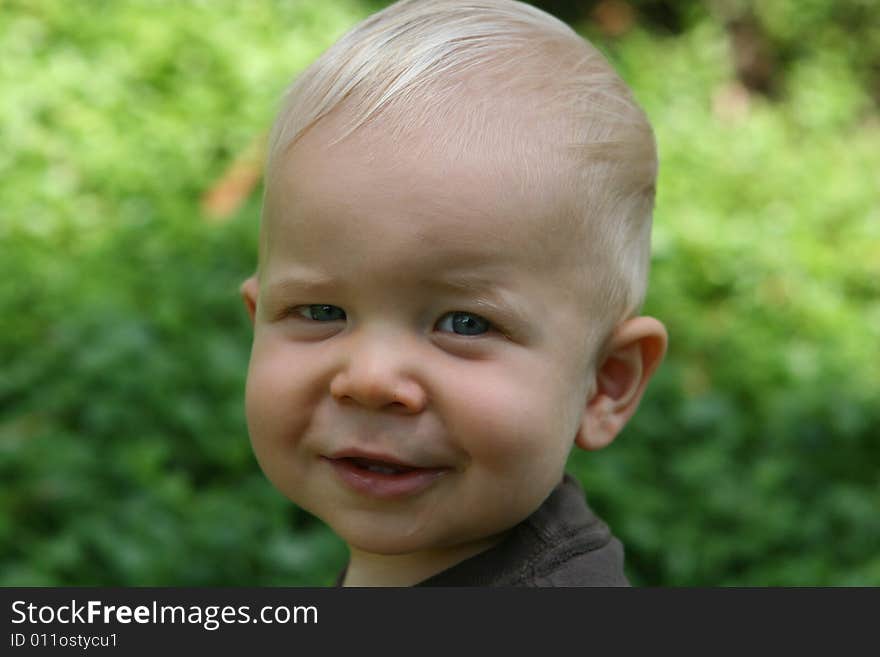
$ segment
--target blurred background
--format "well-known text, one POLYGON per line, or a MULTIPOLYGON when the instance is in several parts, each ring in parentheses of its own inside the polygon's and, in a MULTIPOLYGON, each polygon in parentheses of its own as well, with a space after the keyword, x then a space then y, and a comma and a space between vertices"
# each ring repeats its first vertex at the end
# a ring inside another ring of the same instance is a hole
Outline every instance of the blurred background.
MULTIPOLYGON (((147 1, 8 0, 0 5, 0 585, 329 585, 346 560, 346 549, 323 525, 282 498, 263 477, 250 452, 243 412, 243 389, 251 335, 237 285, 255 269, 263 140, 287 83, 345 30, 387 3, 351 0, 147 1)), ((671 350, 632 424, 608 450, 574 455, 569 468, 583 481, 590 501, 625 544, 632 583, 653 586, 880 585, 880 7, 872 0, 686 1, 534 2, 593 40, 630 84, 655 125, 661 156, 652 281, 646 311, 667 323, 671 350)))

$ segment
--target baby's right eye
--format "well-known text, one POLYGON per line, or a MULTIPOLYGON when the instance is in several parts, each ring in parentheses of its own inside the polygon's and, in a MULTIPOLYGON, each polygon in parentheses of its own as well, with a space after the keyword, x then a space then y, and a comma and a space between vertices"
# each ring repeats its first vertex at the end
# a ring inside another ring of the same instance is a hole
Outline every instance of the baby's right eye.
POLYGON ((318 322, 345 321, 346 315, 344 310, 336 306, 324 304, 314 304, 310 305, 303 305, 292 308, 290 314, 296 314, 306 319, 318 322))

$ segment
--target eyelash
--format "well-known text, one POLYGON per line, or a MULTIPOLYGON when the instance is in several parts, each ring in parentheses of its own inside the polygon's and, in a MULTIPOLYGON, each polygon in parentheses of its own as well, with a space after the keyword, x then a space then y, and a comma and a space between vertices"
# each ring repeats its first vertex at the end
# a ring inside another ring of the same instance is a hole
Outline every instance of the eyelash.
POLYGON ((345 311, 338 307, 328 304, 312 304, 310 305, 301 305, 290 308, 286 313, 288 315, 297 315, 311 321, 319 322, 322 321, 312 317, 306 317, 302 310, 308 311, 311 315, 314 309, 336 309, 342 312, 343 316, 334 321, 340 321, 346 318, 345 311))
MULTIPOLYGON (((344 310, 330 304, 310 304, 294 306, 285 311, 285 316, 297 316, 311 322, 322 323, 334 321, 342 321, 347 318, 344 310), (325 312, 329 309, 339 310, 343 316, 335 319, 319 320, 311 316, 317 309, 325 312)), ((483 326, 485 330, 480 333, 458 333, 452 330, 442 332, 461 336, 478 337, 499 329, 490 321, 479 314, 466 311, 451 311, 443 314, 437 321, 435 327, 440 325, 443 320, 449 317, 454 328, 456 320, 460 329, 463 322, 477 320, 477 324, 483 326)))

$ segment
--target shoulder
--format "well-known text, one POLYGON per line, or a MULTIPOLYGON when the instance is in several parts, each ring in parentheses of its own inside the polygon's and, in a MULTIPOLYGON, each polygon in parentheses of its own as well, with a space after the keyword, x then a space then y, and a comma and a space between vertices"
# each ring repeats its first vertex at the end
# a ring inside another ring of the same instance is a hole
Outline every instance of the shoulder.
POLYGON ((561 560, 541 564, 534 572, 530 579, 523 581, 521 585, 544 587, 624 587, 631 586, 623 571, 623 547, 619 540, 612 537, 608 543, 599 548, 575 554, 570 554, 561 560))
POLYGON ((421 582, 418 586, 565 587, 607 586, 629 586, 624 571, 623 545, 612 534, 609 528, 588 506, 583 490, 574 479, 567 475, 534 513, 512 529, 503 541, 495 546, 421 582))
POLYGON ((614 537, 609 528, 588 506, 584 493, 577 481, 568 475, 539 509, 518 527, 519 541, 532 547, 518 570, 515 586, 630 586, 624 571, 624 552, 622 543, 614 537))

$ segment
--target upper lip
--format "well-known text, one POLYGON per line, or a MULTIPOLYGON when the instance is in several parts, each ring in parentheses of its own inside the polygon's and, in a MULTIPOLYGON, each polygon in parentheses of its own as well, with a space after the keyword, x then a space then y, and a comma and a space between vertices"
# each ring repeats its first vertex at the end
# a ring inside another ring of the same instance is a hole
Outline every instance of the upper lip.
POLYGON ((424 465, 420 465, 405 461, 392 455, 376 452, 372 452, 356 448, 350 448, 341 450, 330 455, 328 458, 335 460, 350 458, 362 459, 367 460, 385 463, 394 466, 409 468, 432 468, 438 466, 424 465))

